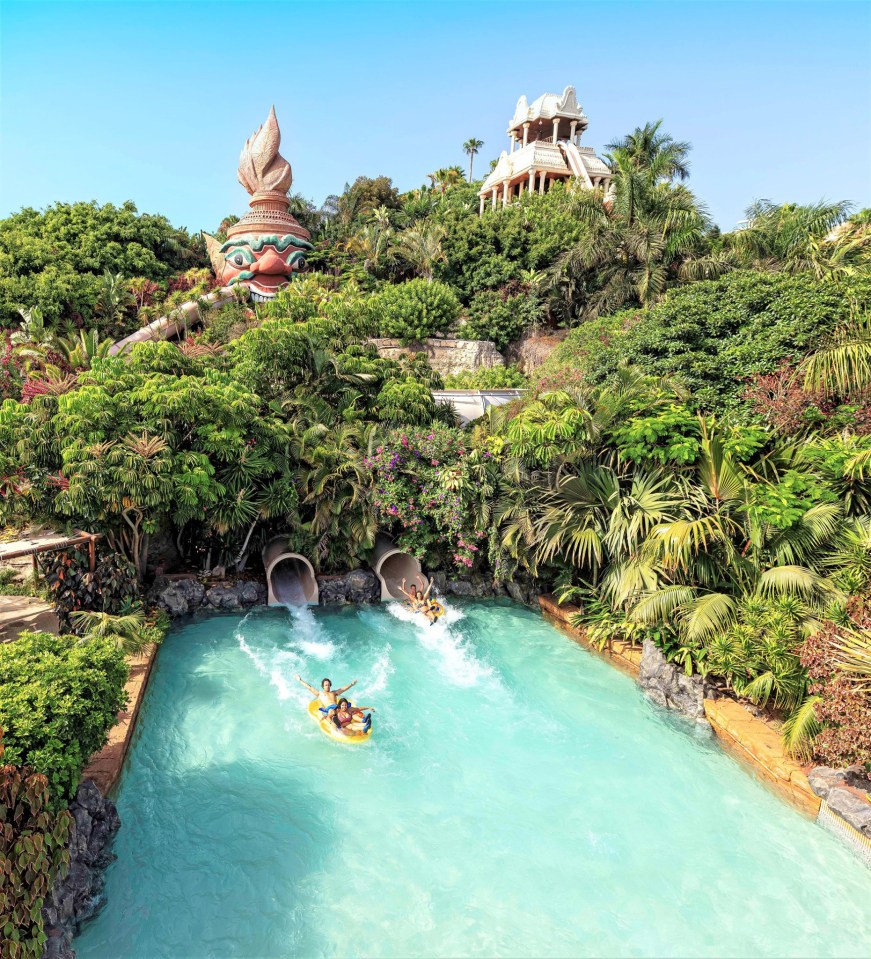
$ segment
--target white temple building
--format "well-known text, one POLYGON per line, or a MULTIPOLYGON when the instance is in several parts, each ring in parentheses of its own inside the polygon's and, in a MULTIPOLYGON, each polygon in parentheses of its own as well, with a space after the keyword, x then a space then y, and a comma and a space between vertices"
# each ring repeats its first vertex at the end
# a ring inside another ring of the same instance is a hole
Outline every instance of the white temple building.
POLYGON ((545 193, 554 181, 575 178, 585 187, 591 189, 602 187, 607 193, 611 178, 610 169, 596 154, 593 148, 580 145, 582 136, 588 125, 588 120, 577 100, 575 88, 567 85, 562 95, 547 93, 539 97, 530 105, 525 96, 521 96, 507 130, 511 145, 510 152, 503 150, 495 167, 485 180, 479 194, 481 214, 489 200, 494 210, 500 202, 503 207, 526 190, 545 193))

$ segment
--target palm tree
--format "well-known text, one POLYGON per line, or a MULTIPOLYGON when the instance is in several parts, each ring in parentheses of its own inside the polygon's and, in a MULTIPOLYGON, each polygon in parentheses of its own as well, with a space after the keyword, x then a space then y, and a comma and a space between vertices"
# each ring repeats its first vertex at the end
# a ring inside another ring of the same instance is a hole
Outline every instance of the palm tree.
POLYGON ((94 312, 104 320, 109 330, 114 330, 121 322, 127 309, 135 306, 135 301, 128 282, 120 272, 113 274, 107 269, 102 277, 94 312))
POLYGON ((463 150, 469 157, 469 173, 468 178, 469 182, 473 182, 473 161, 474 157, 484 145, 484 141, 473 138, 471 138, 463 144, 463 150))
POLYGON ((570 301, 564 305, 569 311, 578 309, 584 319, 617 311, 629 305, 650 306, 694 268, 710 276, 718 276, 731 267, 729 258, 706 257, 703 253, 708 220, 704 211, 687 188, 653 183, 649 175, 636 169, 622 154, 614 181, 614 200, 609 209, 601 203, 601 191, 579 191, 570 197, 574 213, 587 226, 579 241, 559 256, 551 270, 551 290, 558 298, 561 292, 570 301), (584 290, 584 303, 578 303, 578 289, 584 290))
POLYGON ((126 655, 138 655, 142 653, 150 641, 143 633, 147 626, 143 612, 137 611, 124 615, 113 615, 103 612, 78 610, 71 613, 72 626, 85 638, 98 637, 102 638, 111 637, 126 655))
POLYGON ((86 370, 90 368, 94 359, 107 357, 113 342, 109 339, 101 339, 98 330, 93 329, 88 331, 79 330, 77 336, 68 336, 58 342, 58 349, 72 370, 86 370))
POLYGON ((689 164, 687 158, 692 146, 686 141, 675 141, 670 135, 660 131, 662 118, 654 123, 648 123, 643 127, 638 127, 631 133, 621 139, 606 145, 609 154, 605 155, 615 170, 617 156, 621 156, 637 170, 642 171, 651 177, 654 182, 671 182, 676 179, 685 180, 689 175, 689 164))
POLYGON ((18 309, 22 321, 20 327, 11 334, 9 339, 17 354, 23 357, 29 366, 33 363, 39 366, 44 365, 50 353, 58 350, 58 340, 53 330, 46 324, 41 310, 37 306, 30 309, 18 309))
POLYGON ((863 236, 855 235, 853 231, 839 229, 847 220, 851 205, 844 201, 831 203, 823 201, 809 205, 788 204, 776 205, 767 200, 759 200, 746 211, 746 222, 741 228, 726 237, 726 242, 745 258, 748 264, 757 269, 792 272, 811 271, 820 279, 869 269, 869 246, 863 236))
POLYGON ((411 266, 415 273, 430 282, 433 280, 435 264, 448 261, 441 245, 446 233, 445 227, 435 223, 426 223, 406 230, 399 235, 395 247, 397 254, 411 266))
POLYGON ((432 186, 432 190, 438 188, 443 195, 450 188, 465 182, 464 174, 461 168, 457 166, 450 166, 452 167, 442 168, 426 175, 430 179, 432 186))

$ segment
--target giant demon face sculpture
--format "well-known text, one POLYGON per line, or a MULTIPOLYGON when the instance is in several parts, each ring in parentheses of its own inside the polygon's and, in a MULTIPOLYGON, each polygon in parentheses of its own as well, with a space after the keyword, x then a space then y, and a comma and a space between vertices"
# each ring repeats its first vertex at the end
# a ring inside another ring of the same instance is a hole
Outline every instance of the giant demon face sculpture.
POLYGON ((291 165, 279 154, 280 134, 273 106, 266 121, 246 142, 241 155, 238 176, 240 182, 252 196, 250 203, 251 211, 227 231, 227 240, 222 244, 209 234, 203 234, 215 274, 225 286, 243 285, 249 290, 253 299, 261 302, 274 298, 278 291, 292 279, 294 273, 304 270, 306 251, 313 249, 309 234, 288 212, 288 194, 292 181, 291 165))

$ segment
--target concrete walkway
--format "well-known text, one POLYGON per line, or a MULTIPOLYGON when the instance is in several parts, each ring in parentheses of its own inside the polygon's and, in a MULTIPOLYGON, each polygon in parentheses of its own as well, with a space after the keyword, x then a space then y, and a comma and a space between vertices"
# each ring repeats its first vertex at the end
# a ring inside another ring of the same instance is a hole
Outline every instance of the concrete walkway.
POLYGON ((0 642, 8 642, 14 640, 21 632, 31 630, 41 630, 55 633, 59 632, 59 623, 51 605, 38 598, 22 596, 0 596, 0 642))

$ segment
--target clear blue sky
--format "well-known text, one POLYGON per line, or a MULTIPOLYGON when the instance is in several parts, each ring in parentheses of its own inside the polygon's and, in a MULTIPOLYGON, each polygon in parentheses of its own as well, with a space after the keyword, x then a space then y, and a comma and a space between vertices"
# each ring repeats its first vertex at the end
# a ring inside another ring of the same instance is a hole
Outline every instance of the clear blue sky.
POLYGON ((188 229, 214 228, 225 214, 246 212, 246 194, 234 179, 239 150, 274 102, 283 134, 282 153, 292 162, 295 189, 318 202, 361 174, 390 176, 401 190, 418 186, 432 168, 467 162, 460 145, 471 136, 484 140, 480 170, 506 146, 505 128, 520 93, 531 99, 573 83, 590 122, 584 142, 598 148, 638 125, 662 117, 669 133, 693 143, 691 185, 723 229, 734 227, 753 198, 810 203, 823 197, 871 206, 871 5, 867 2, 604 3, 486 2, 391 3, 253 2, 25 3, 0 0, 0 164, 0 217, 23 206, 43 207, 56 200, 134 201, 141 211, 159 212, 188 229))

